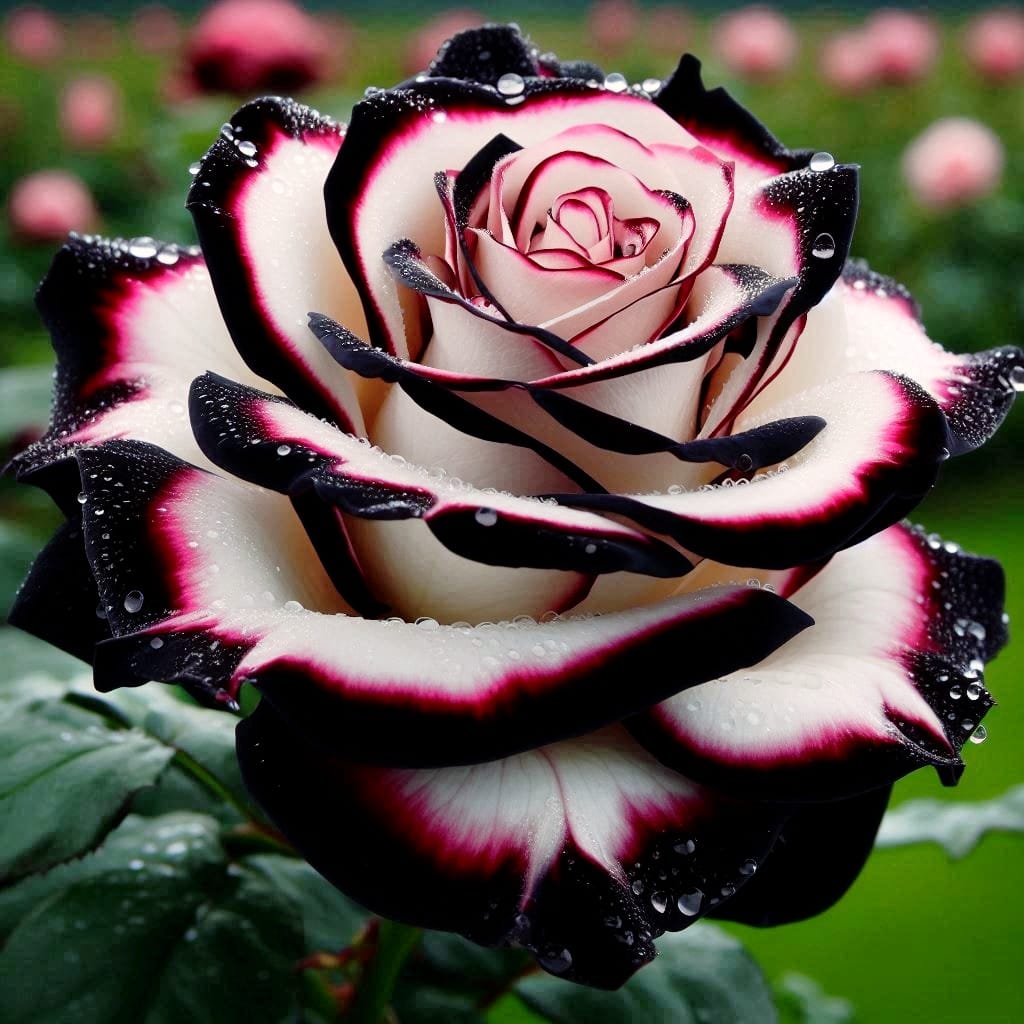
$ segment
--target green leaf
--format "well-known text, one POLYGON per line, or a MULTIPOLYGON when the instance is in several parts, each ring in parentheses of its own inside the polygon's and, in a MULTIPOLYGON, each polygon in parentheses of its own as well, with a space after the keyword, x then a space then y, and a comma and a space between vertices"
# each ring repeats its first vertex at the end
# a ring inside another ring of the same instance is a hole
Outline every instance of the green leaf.
POLYGON ((27 676, 44 675, 54 680, 68 680, 74 677, 81 677, 87 670, 81 661, 30 635, 12 627, 0 626, 0 648, 4 653, 4 668, 5 680, 0 683, 0 702, 14 699, 12 694, 19 684, 15 681, 27 676))
POLYGON ((846 1000, 826 995, 815 981, 797 973, 787 973, 776 986, 777 1000, 784 1024, 853 1024, 855 1017, 852 1006, 846 1000))
POLYGON ((670 1021, 676 1024, 770 1024, 778 1019, 770 991, 759 969, 738 941, 709 925, 699 924, 677 934, 667 934, 658 941, 659 956, 615 992, 603 992, 572 985, 548 975, 531 976, 517 983, 516 990, 528 1006, 555 1024, 620 1024, 625 1021, 670 1021))
POLYGON ((126 811, 130 797, 159 778, 175 752, 138 731, 108 727, 104 720, 66 702, 45 700, 6 706, 0 714, 0 819, 4 824, 5 841, 0 848, 0 880, 8 882, 26 874, 47 869, 96 845, 126 811))
POLYGON ((306 862, 294 858, 273 854, 257 854, 246 859, 249 869, 265 878, 268 884, 287 896, 292 903, 301 908, 305 938, 305 953, 337 952, 348 946, 365 925, 370 915, 329 883, 306 862))
POLYGON ((44 428, 49 420, 52 393, 54 384, 52 365, 43 366, 8 367, 0 371, 0 442, 5 442, 27 428, 44 428))
POLYGON ((254 1020, 279 1020, 294 1006, 297 988, 294 966, 303 951, 300 910, 245 858, 231 862, 218 837, 220 823, 203 815, 176 814, 152 819, 129 817, 96 854, 25 882, 0 896, 0 921, 20 914, 0 957, 0 1019, 45 1024, 246 1024, 254 1020))
POLYGON ((907 802, 885 814, 876 842, 878 848, 889 848, 927 842, 938 843, 952 858, 960 858, 972 851, 985 833, 992 831, 1024 833, 1024 785, 1017 785, 992 800, 967 803, 924 799, 907 802))
POLYGON ((42 545, 40 538, 30 529, 8 520, 0 519, 0 614, 5 620, 11 609, 13 596, 20 585, 42 545))

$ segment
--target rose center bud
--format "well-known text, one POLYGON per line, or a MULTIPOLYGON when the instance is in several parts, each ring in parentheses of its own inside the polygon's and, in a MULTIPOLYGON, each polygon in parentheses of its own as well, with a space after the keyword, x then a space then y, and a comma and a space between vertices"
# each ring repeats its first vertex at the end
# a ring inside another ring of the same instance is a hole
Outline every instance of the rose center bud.
MULTIPOLYGON (((444 213, 444 253, 427 251, 426 265, 439 280, 471 307, 467 313, 485 312, 499 323, 502 344, 529 345, 531 326, 539 329, 532 337, 554 352, 553 370, 602 359, 656 339, 681 318, 698 272, 710 261, 727 212, 717 200, 698 210, 692 197, 706 195, 708 176, 717 177, 721 194, 724 165, 705 151, 646 146, 617 130, 588 123, 524 148, 498 135, 460 170, 437 175, 444 213)), ((445 352, 451 348, 441 336, 464 321, 427 299, 431 319, 421 360, 437 367, 466 370, 464 360, 446 366, 445 352)))

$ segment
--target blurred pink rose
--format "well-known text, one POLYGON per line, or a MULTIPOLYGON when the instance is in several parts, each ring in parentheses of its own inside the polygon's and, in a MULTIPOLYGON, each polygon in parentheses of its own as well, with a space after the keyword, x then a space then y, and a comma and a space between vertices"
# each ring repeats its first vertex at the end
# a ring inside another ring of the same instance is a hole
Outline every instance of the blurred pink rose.
POLYGON ((655 52, 670 54, 675 57, 686 50, 691 43, 693 35, 693 22, 691 16, 683 8, 673 5, 654 7, 649 13, 644 34, 648 48, 655 52))
POLYGON ((723 16, 718 20, 713 29, 713 44, 718 55, 732 73, 742 77, 769 78, 781 74, 792 64, 798 49, 798 39, 790 21, 777 11, 767 6, 751 6, 723 16))
POLYGON ((54 169, 35 172, 20 179, 12 187, 8 200, 8 217, 12 233, 22 241, 49 243, 62 240, 70 231, 88 231, 96 226, 99 218, 91 192, 80 178, 65 170, 54 169))
POLYGON ((325 76, 329 56, 327 38, 316 20, 289 0, 218 0, 203 14, 189 38, 186 49, 186 72, 197 90, 203 92, 226 92, 244 94, 264 91, 289 93, 300 90, 321 80, 325 76))
POLYGON ((877 82, 879 69, 874 46, 863 31, 842 31, 827 39, 822 48, 819 65, 821 74, 825 81, 838 91, 849 93, 863 92, 877 82))
POLYGON ((403 62, 403 70, 410 76, 427 69, 443 43, 463 29, 474 28, 484 24, 485 19, 475 11, 464 9, 452 9, 441 12, 423 24, 421 28, 409 37, 405 47, 403 62))
POLYGON ((871 15, 865 23, 864 32, 877 64, 878 75, 883 81, 900 84, 916 81, 930 73, 938 54, 939 44, 938 32, 932 20, 925 15, 898 9, 883 9, 871 15))
POLYGON ((638 11, 632 0, 597 0, 590 6, 587 16, 587 28, 591 44, 600 55, 609 56, 621 54, 630 44, 636 36, 639 18, 638 11))
POLYGON ((354 47, 355 33, 351 22, 342 15, 335 13, 320 14, 318 19, 321 31, 325 37, 328 55, 325 65, 326 77, 332 80, 340 80, 345 78, 350 66, 350 58, 354 47))
POLYGON ((990 10, 976 17, 967 27, 964 40, 965 52, 972 67, 985 78, 995 82, 1002 82, 1021 76, 1024 72, 1024 11, 1018 8, 1003 8, 990 10))
POLYGON ((74 148, 91 149, 103 147, 115 136, 120 126, 122 105, 122 98, 119 86, 110 77, 99 75, 84 75, 71 81, 61 96, 59 114, 60 129, 65 141, 74 148))
POLYGON ((64 29, 55 16, 40 7, 27 6, 13 9, 6 17, 4 29, 6 45, 11 54, 26 63, 45 64, 57 59, 64 47, 64 29))
POLYGON ((131 24, 132 37, 136 46, 144 53, 156 54, 169 52, 175 50, 181 39, 182 30, 178 15, 171 9, 161 4, 155 3, 141 7, 133 14, 131 24))
POLYGON ((936 121, 910 143, 904 154, 902 164, 904 177, 916 201, 923 206, 934 209, 947 209, 966 204, 993 191, 1001 179, 1005 158, 1004 148, 998 136, 984 124, 966 117, 950 117, 936 121))

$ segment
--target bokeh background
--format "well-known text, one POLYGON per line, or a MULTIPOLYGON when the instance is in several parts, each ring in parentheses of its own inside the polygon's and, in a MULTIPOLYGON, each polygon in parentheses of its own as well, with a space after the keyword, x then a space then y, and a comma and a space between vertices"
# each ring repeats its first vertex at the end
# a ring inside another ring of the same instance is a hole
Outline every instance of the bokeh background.
MULTIPOLYGON (((50 3, 45 8, 0 4, 0 441, 5 457, 43 428, 48 411, 51 350, 33 311, 32 293, 63 233, 71 229, 190 242, 195 237, 183 204, 190 169, 243 98, 264 91, 289 91, 342 119, 368 85, 388 85, 424 67, 432 49, 453 30, 486 20, 517 20, 544 50, 590 59, 633 80, 666 76, 683 49, 701 55, 710 84, 725 84, 789 146, 811 146, 862 166, 862 207, 852 252, 909 286, 921 303, 930 336, 959 351, 1021 342, 1024 309, 1024 11, 962 4, 885 12, 860 4, 743 9, 697 4, 478 3, 455 10, 424 3, 310 4, 303 13, 280 0, 230 0, 228 11, 191 4, 137 6, 126 1, 112 4, 50 3)), ((836 909, 814 921, 767 932, 736 927, 772 979, 797 971, 851 1003, 859 1021, 1000 1022, 1024 1019, 1020 963, 1024 934, 1024 859, 1019 839, 995 833, 964 861, 952 862, 937 845, 878 851, 854 889, 836 909)), ((969 548, 1001 558, 1010 579, 1008 608, 1013 620, 1024 618, 1024 418, 1018 414, 986 449, 947 467, 941 485, 914 518, 969 548)), ((959 790, 942 790, 932 774, 920 773, 898 785, 897 798, 985 799, 1024 781, 1024 643, 998 658, 987 683, 1002 703, 987 719, 989 741, 966 751, 969 767, 959 790)), ((58 520, 43 497, 0 480, 0 610, 6 610, 19 578, 58 520)), ((15 642, 6 629, 0 636, 16 672, 15 642)))

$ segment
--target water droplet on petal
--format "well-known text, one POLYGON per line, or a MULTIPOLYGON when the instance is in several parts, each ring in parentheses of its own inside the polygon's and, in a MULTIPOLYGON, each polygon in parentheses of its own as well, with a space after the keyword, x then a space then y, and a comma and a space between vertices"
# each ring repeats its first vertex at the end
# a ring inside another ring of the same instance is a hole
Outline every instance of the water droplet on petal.
POLYGON ((624 75, 618 72, 612 72, 605 77, 604 84, 605 88, 616 93, 621 93, 628 89, 628 81, 624 75))
POLYGON ((251 158, 255 156, 257 152, 257 146, 252 142, 248 140, 237 143, 237 149, 242 156, 251 158))
POLYGON ((158 251, 158 247, 154 239, 148 236, 141 236, 130 240, 128 248, 129 253, 136 258, 147 259, 154 257, 158 251))
POLYGON ((832 154, 824 151, 820 151, 813 154, 808 165, 811 170, 817 172, 821 172, 829 170, 834 167, 836 162, 832 154))
POLYGON ((123 602, 125 610, 132 614, 139 612, 143 606, 144 600, 144 596, 142 592, 138 590, 132 590, 127 593, 123 602))
POLYGON ((84 492, 80 492, 77 496, 77 502, 82 505, 86 504, 88 497, 84 492))
POLYGON ((699 913, 703 898, 703 893, 699 890, 695 890, 680 895, 677 900, 677 906, 680 912, 687 916, 694 916, 699 913))
POLYGON ((557 949, 551 948, 539 953, 537 958, 540 965, 546 970, 552 973, 559 974, 565 973, 572 966, 572 957, 570 952, 567 948, 557 949))
POLYGON ((668 896, 663 892, 654 892, 650 898, 651 905, 657 913, 662 914, 666 912, 668 905, 668 896))
POLYGON ((836 251, 836 244, 832 235, 826 232, 821 232, 814 240, 812 248, 812 255, 817 258, 826 259, 833 257, 836 251))
POLYGON ((494 509, 488 508, 481 508, 475 511, 474 517, 477 524, 486 527, 494 526, 498 520, 498 514, 494 509))
POLYGON ((276 451, 279 456, 286 456, 290 454, 292 450, 290 446, 286 444, 282 444, 277 447, 276 451))
POLYGON ((1024 391, 1024 366, 1016 366, 1009 372, 1009 381, 1012 388, 1018 392, 1024 391))
POLYGON ((971 735, 969 738, 971 743, 978 744, 983 743, 987 737, 987 729, 981 724, 971 735))
POLYGON ((196 160, 191 163, 188 168, 189 174, 194 177, 199 174, 202 165, 200 160, 196 160))
POLYGON ((162 648, 164 645, 164 640, 159 637, 152 637, 149 642, 150 647, 155 650, 162 648))
POLYGON ((973 682, 967 687, 966 694, 969 700, 975 701, 979 699, 984 692, 984 688, 978 682, 973 682))
POLYGON ((496 84, 497 91, 502 95, 507 96, 516 96, 522 93, 525 88, 525 83, 523 78, 519 74, 513 73, 506 73, 499 78, 496 84))
POLYGON ((660 90, 662 83, 660 79, 651 77, 643 80, 641 87, 643 91, 649 94, 653 94, 660 90))

